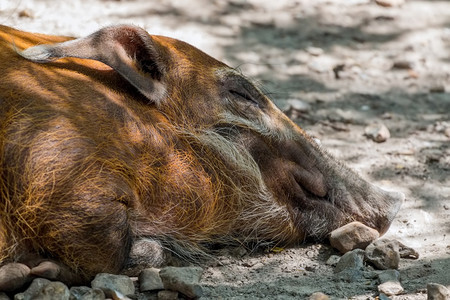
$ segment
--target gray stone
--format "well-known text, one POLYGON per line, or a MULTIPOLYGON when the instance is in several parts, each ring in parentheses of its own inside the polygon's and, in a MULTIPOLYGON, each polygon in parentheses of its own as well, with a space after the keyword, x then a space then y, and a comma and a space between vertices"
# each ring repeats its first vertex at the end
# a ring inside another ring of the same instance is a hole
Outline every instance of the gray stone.
POLYGON ((397 241, 393 241, 385 239, 379 239, 369 245, 365 250, 365 255, 366 261, 370 262, 377 268, 382 270, 389 269, 398 269, 399 261, 400 260, 399 245, 397 241))
POLYGON ((164 289, 164 286, 159 274, 160 270, 156 268, 147 268, 149 269, 144 269, 139 275, 140 291, 142 292, 156 290, 160 290, 164 289))
POLYGON ((202 268, 196 267, 167 267, 162 269, 159 274, 162 280, 165 289, 179 292, 190 298, 198 298, 202 296, 203 292, 202 288, 199 284, 200 279, 203 272, 202 268))
POLYGON ((383 124, 378 123, 374 123, 369 125, 365 128, 365 135, 369 138, 378 143, 380 143, 384 142, 388 139, 390 138, 390 133, 387 127, 383 124))
POLYGON ((103 273, 99 273, 101 274, 97 274, 93 281, 91 283, 92 288, 96 288, 100 289, 104 292, 106 297, 112 298, 114 290, 126 296, 129 295, 134 295, 135 289, 133 282, 128 276, 120 275, 115 275, 103 273))
POLYGON ((396 270, 394 270, 390 269, 392 270, 386 270, 379 274, 379 280, 381 284, 377 287, 379 292, 389 296, 401 294, 404 290, 400 282, 400 273, 396 270))
POLYGON ((448 289, 444 286, 439 284, 434 283, 430 283, 428 284, 427 285, 427 294, 428 300, 446 300, 450 299, 450 290, 448 289))
POLYGON ((397 241, 399 248, 399 254, 401 258, 416 259, 420 258, 419 257, 419 253, 414 249, 405 245, 402 243, 397 241))
POLYGON ((97 288, 93 289, 85 286, 80 286, 76 287, 71 287, 70 290, 70 300, 103 300, 105 299, 105 295, 103 291, 102 290, 97 288))
POLYGON ((159 291, 157 296, 158 298, 158 300, 178 300, 178 294, 180 294, 176 291, 164 290, 160 291, 159 291))
POLYGON ((309 300, 329 300, 330 298, 325 294, 321 292, 316 292, 310 295, 309 300))
POLYGON ((347 269, 363 269, 364 265, 363 266, 364 251, 360 249, 356 249, 348 252, 343 255, 338 262, 334 270, 337 273, 341 272, 347 269))
POLYGON ((391 300, 391 298, 390 298, 384 294, 382 293, 381 292, 378 296, 378 299, 381 300, 391 300))
POLYGON ((293 110, 299 112, 306 113, 310 111, 311 109, 311 108, 310 104, 301 100, 297 99, 290 99, 288 100, 287 101, 288 109, 286 110, 293 110))
POLYGON ((363 224, 355 221, 345 225, 331 232, 329 240, 331 245, 342 253, 345 253, 354 249, 364 249, 372 242, 380 236, 378 231, 363 224))
POLYGON ((70 294, 69 290, 67 286, 61 282, 50 282, 42 288, 36 296, 31 299, 36 300, 69 300, 70 296, 70 294))
POLYGON ((336 266, 340 259, 340 256, 336 255, 332 255, 327 259, 326 264, 332 266, 336 266))
POLYGON ((42 278, 37 278, 33 280, 31 284, 25 292, 17 294, 14 297, 15 300, 20 300, 31 299, 35 297, 43 288, 51 282, 50 280, 42 278))
POLYGON ((399 271, 391 269, 390 270, 386 270, 378 274, 378 276, 380 283, 384 283, 390 281, 400 281, 400 275, 399 271))
POLYGON ((355 282, 361 280, 363 277, 363 271, 364 265, 363 263, 364 251, 360 249, 355 249, 344 254, 339 261, 336 266, 334 270, 338 279, 343 280, 347 282, 355 282))

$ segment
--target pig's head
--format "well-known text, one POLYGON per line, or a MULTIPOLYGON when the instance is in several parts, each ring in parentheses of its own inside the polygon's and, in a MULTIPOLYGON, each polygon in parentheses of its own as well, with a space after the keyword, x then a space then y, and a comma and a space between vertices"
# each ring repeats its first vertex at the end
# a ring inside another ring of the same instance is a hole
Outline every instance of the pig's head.
POLYGON ((275 202, 288 207, 293 223, 307 236, 322 238, 334 229, 352 221, 359 221, 377 230, 382 234, 386 231, 402 203, 403 195, 384 191, 372 185, 342 165, 325 152, 301 129, 285 115, 250 81, 238 72, 189 45, 180 41, 160 36, 151 36, 142 29, 131 26, 116 26, 105 28, 87 37, 53 45, 42 45, 30 48, 20 53, 25 58, 39 62, 45 62, 64 57, 74 57, 98 60, 108 65, 117 71, 146 97, 149 106, 156 106, 171 123, 187 131, 211 130, 226 138, 229 142, 237 144, 249 154, 259 168, 258 173, 275 202))

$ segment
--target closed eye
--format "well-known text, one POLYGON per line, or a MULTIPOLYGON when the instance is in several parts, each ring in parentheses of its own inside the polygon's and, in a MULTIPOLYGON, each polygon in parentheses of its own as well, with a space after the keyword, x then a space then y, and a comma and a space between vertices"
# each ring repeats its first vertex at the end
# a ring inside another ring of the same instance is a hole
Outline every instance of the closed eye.
POLYGON ((237 98, 239 98, 247 101, 252 103, 254 105, 259 106, 259 104, 252 96, 247 93, 240 92, 235 90, 230 90, 229 92, 234 96, 237 98))

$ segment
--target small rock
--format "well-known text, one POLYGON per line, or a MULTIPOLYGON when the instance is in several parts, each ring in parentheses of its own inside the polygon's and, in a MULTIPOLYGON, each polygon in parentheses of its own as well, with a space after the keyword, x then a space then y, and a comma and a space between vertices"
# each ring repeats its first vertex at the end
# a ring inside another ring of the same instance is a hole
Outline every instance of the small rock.
POLYGON ((80 286, 76 287, 71 287, 70 290, 70 300, 103 300, 105 299, 105 295, 103 291, 102 290, 97 288, 93 289, 85 286, 80 286))
POLYGON ((367 261, 371 263, 376 267, 383 270, 388 269, 398 269, 399 261, 400 260, 399 245, 397 241, 393 241, 386 239, 379 239, 369 245, 365 250, 365 257, 367 261))
POLYGON ((328 57, 324 56, 320 56, 318 57, 314 57, 307 65, 310 70, 315 72, 318 73, 325 73, 331 71, 335 62, 331 59, 328 57))
POLYGON ((302 101, 298 99, 289 99, 287 100, 288 110, 294 110, 298 112, 305 113, 309 112, 311 108, 311 107, 309 104, 309 103, 302 101))
POLYGON ((384 142, 388 139, 390 138, 390 133, 388 129, 384 124, 383 124, 376 123, 368 125, 365 129, 365 135, 369 138, 378 143, 380 143, 384 142))
POLYGON ((404 290, 400 283, 400 273, 396 270, 387 270, 379 274, 379 279, 381 284, 377 287, 379 292, 389 296, 401 294, 404 290))
POLYGON ((199 283, 203 271, 204 270, 198 267, 168 267, 161 269, 159 274, 162 280, 165 289, 167 289, 180 292, 186 296, 192 298, 198 298, 202 296, 203 292, 202 288, 199 283))
POLYGON ((42 288, 36 296, 31 299, 38 300, 69 300, 70 296, 70 292, 67 286, 61 282, 50 282, 42 288))
POLYGON ((325 51, 321 48, 315 47, 308 47, 304 50, 310 54, 314 56, 319 56, 323 54, 324 52, 325 51))
POLYGON ((96 288, 100 289, 104 292, 106 297, 112 298, 114 293, 112 291, 116 291, 124 295, 134 295, 135 289, 133 282, 128 276, 120 275, 115 275, 103 273, 99 273, 101 274, 97 274, 93 281, 91 283, 92 288, 96 288))
POLYGON ((332 266, 336 266, 340 259, 340 256, 336 255, 331 255, 326 262, 326 264, 332 266))
POLYGON ((391 269, 383 271, 382 272, 378 274, 378 276, 380 283, 383 283, 391 281, 400 281, 400 275, 399 271, 391 269))
POLYGON ((6 294, 2 292, 0 292, 0 300, 10 300, 10 299, 7 294, 6 294))
POLYGON ((405 0, 375 0, 375 3, 381 6, 386 7, 391 7, 400 6, 404 4, 405 0))
POLYGON ((429 89, 430 93, 445 93, 445 86, 441 85, 435 85, 437 86, 433 86, 429 89))
POLYGON ((16 290, 22 287, 26 283, 30 280, 30 271, 31 271, 29 267, 23 264, 19 263, 8 263, 0 268, 0 291, 4 291, 7 292, 16 290))
POLYGON ((405 245, 402 243, 397 241, 397 242, 399 246, 399 250, 400 258, 414 259, 418 259, 419 257, 419 253, 414 249, 405 245))
POLYGON ((18 16, 21 18, 34 18, 34 16, 33 12, 29 9, 24 9, 22 10, 18 13, 18 16))
POLYGON ((327 115, 328 120, 332 122, 341 122, 347 124, 355 123, 354 122, 354 116, 353 112, 346 110, 346 111, 339 109, 337 109, 327 115))
POLYGON ((26 291, 22 293, 16 294, 14 298, 15 300, 34 299, 34 298, 45 286, 51 282, 50 280, 42 278, 37 278, 33 280, 31 284, 26 291))
POLYGON ((364 250, 359 249, 355 249, 355 250, 347 252, 341 257, 334 270, 337 273, 341 272, 347 269, 362 269, 363 267, 364 250))
POLYGON ((144 269, 139 275, 140 291, 142 292, 156 290, 160 290, 164 289, 164 286, 159 274, 160 270, 155 268, 147 268, 149 269, 144 269))
POLYGON ((395 69, 412 69, 412 63, 408 61, 397 61, 393 63, 392 68, 395 69))
POLYGON ((334 270, 338 278, 347 282, 355 282, 359 280, 363 277, 363 271, 364 265, 363 263, 364 251, 360 249, 355 249, 344 254, 339 261, 336 266, 334 270))
POLYGON ((130 300, 132 299, 124 295, 118 291, 116 290, 112 290, 111 293, 112 299, 115 300, 130 300))
POLYGON ((177 291, 163 290, 161 291, 159 291, 157 296, 158 298, 158 300, 178 300, 178 293, 177 291))
POLYGON ((450 299, 450 290, 448 289, 444 286, 439 284, 434 283, 430 283, 428 284, 427 285, 427 294, 428 300, 446 300, 450 299))
POLYGON ((325 294, 321 292, 316 292, 310 295, 309 300, 329 300, 330 298, 325 294))
POLYGON ((444 134, 448 137, 450 138, 450 126, 448 129, 447 127, 444 131, 444 134))
POLYGON ((351 222, 331 232, 330 238, 329 238, 331 246, 337 249, 342 253, 345 253, 354 249, 364 249, 372 242, 379 237, 379 232, 359 222, 351 222))
POLYGON ((376 299, 381 300, 391 300, 391 298, 390 298, 384 294, 382 293, 380 293, 376 299))

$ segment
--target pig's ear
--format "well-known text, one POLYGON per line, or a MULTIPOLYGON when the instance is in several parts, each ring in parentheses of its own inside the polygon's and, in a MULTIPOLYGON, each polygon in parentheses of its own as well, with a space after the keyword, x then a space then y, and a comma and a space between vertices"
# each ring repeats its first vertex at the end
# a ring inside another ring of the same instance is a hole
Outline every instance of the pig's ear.
POLYGON ((162 60, 161 46, 156 42, 152 38, 145 30, 135 26, 119 25, 104 28, 86 37, 81 38, 57 44, 49 45, 40 45, 30 48, 18 53, 23 57, 32 61, 42 63, 49 62, 56 59, 66 57, 73 57, 97 60, 102 62, 113 68, 132 84, 144 95, 153 102, 158 103, 163 99, 166 91, 164 84, 161 80, 164 74, 166 63, 162 60))

